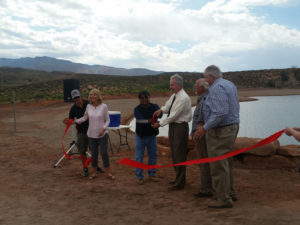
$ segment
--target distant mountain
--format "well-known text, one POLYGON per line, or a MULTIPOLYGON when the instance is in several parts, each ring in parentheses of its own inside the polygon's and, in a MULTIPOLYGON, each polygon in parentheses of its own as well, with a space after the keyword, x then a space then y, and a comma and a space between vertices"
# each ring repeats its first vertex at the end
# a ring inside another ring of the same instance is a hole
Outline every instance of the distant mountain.
POLYGON ((50 57, 42 56, 44 57, 37 57, 31 58, 29 57, 16 59, 0 58, 0 67, 9 67, 30 69, 50 72, 55 71, 71 72, 75 73, 94 74, 117 75, 132 76, 151 75, 155 75, 163 72, 159 71, 154 71, 146 69, 140 68, 134 68, 130 69, 118 68, 100 65, 90 65, 78 63, 74 63, 70 61, 58 59, 50 57))

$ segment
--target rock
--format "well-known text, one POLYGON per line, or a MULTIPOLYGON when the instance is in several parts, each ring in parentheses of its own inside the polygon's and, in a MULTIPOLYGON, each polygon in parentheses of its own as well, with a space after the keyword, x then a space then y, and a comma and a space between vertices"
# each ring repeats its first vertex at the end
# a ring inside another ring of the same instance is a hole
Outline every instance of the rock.
MULTIPOLYGON (((270 156, 275 154, 277 149, 280 147, 279 141, 277 140, 273 142, 256 148, 248 151, 243 154, 248 154, 260 156, 270 156)), ((235 144, 234 143, 234 148, 235 150, 244 148, 252 146, 262 140, 263 139, 255 138, 239 137, 241 138, 237 138, 235 144)))
POLYGON ((168 137, 162 136, 158 136, 157 139, 157 143, 163 146, 170 146, 169 140, 168 137))
POLYGON ((295 157, 287 157, 279 155, 274 155, 265 157, 252 155, 244 155, 242 164, 246 166, 251 168, 266 169, 266 168, 271 169, 286 169, 296 171, 298 171, 299 163, 299 159, 295 157))
POLYGON ((281 146, 279 147, 281 148, 277 149, 276 154, 286 156, 296 157, 300 157, 300 150, 298 145, 287 145, 285 146, 281 146))
POLYGON ((165 146, 158 145, 158 156, 166 156, 171 157, 171 151, 169 147, 165 147, 165 146))
POLYGON ((191 137, 192 136, 189 136, 188 141, 188 149, 191 149, 189 150, 194 149, 194 142, 191 137))
MULTIPOLYGON (((168 137, 162 136, 158 136, 157 139, 157 143, 163 146, 170 146, 170 143, 168 137)), ((194 142, 191 137, 192 136, 189 136, 188 141, 188 149, 193 149, 194 147, 194 142)))

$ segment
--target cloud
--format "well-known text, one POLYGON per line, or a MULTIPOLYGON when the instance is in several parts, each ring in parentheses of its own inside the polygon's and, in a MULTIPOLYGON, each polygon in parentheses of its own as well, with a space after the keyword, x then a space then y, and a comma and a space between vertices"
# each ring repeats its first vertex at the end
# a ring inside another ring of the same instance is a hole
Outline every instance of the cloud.
POLYGON ((63 58, 77 62, 129 68, 138 67, 169 71, 177 70, 186 71, 202 71, 205 66, 212 63, 220 65, 223 70, 234 70, 245 69, 268 68, 286 67, 297 64, 291 58, 279 58, 283 61, 279 63, 275 58, 272 65, 272 59, 277 50, 282 55, 288 55, 288 51, 295 57, 299 58, 300 36, 300 31, 296 29, 288 29, 284 24, 266 23, 263 17, 254 15, 253 7, 270 5, 278 7, 294 4, 294 1, 282 0, 220 0, 210 1, 200 8, 184 8, 185 0, 162 1, 156 0, 144 0, 140 1, 126 0, 88 0, 84 1, 74 0, 46 0, 42 1, 30 0, 12 0, 0 2, 0 57, 21 57, 43 55, 63 58), (257 55, 264 55, 266 60, 266 53, 271 54, 266 64, 262 64, 258 59, 257 55))

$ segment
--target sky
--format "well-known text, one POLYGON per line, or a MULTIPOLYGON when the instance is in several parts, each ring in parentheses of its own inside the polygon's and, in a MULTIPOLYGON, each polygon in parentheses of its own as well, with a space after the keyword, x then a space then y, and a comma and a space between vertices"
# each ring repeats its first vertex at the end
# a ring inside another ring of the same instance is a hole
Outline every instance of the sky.
POLYGON ((208 65, 215 64, 223 71, 235 71, 300 67, 300 0, 294 0, 156 0, 28 0, 0 0, 0 58, 19 58, 24 57, 47 56, 92 65, 101 65, 125 68, 144 68, 160 71, 177 71, 202 72, 208 65))

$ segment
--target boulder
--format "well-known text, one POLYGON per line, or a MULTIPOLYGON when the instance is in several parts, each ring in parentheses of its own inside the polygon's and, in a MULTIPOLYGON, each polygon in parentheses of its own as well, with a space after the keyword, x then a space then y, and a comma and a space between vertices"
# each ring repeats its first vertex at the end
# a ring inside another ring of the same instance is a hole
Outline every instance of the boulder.
POLYGON ((300 149, 298 145, 288 145, 284 146, 279 146, 281 147, 277 149, 276 154, 284 156, 296 157, 300 157, 300 149))
POLYGON ((171 151, 169 147, 161 146, 163 145, 158 145, 158 156, 166 156, 171 157, 171 151))
POLYGON ((188 141, 188 148, 189 150, 194 149, 194 142, 191 137, 192 136, 189 136, 188 141))
POLYGON ((169 140, 168 137, 162 136, 158 136, 157 138, 157 142, 159 145, 166 146, 170 146, 169 140))
MULTIPOLYGON (((164 146, 170 146, 170 143, 168 137, 162 136, 158 136, 157 139, 157 143, 164 146)), ((194 142, 191 137, 192 136, 189 136, 188 141, 188 149, 193 149, 194 147, 194 142)))
MULTIPOLYGON (((277 149, 280 147, 280 144, 278 140, 277 140, 273 142, 256 148, 248 151, 243 154, 248 154, 260 156, 270 156, 275 154, 277 149)), ((235 150, 244 148, 252 146, 262 140, 263 139, 257 138, 251 138, 243 137, 239 137, 238 139, 237 137, 235 144, 234 143, 234 148, 235 150)))

